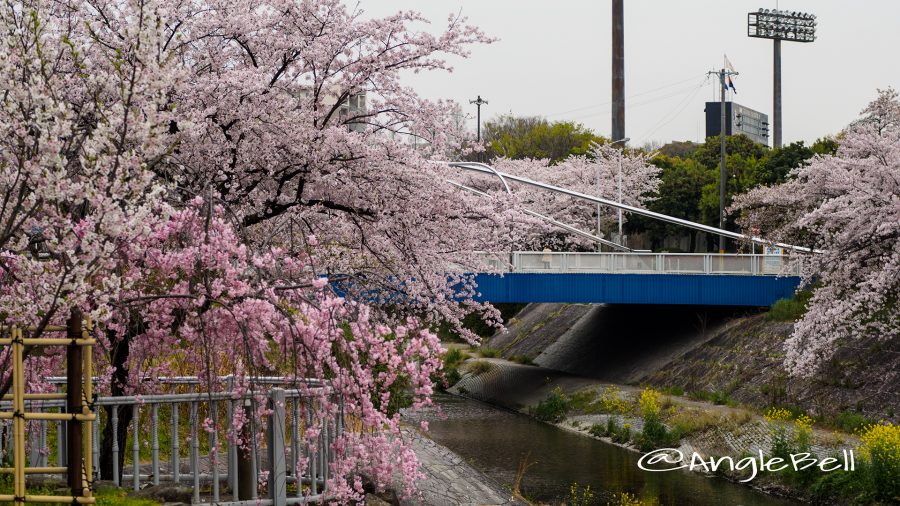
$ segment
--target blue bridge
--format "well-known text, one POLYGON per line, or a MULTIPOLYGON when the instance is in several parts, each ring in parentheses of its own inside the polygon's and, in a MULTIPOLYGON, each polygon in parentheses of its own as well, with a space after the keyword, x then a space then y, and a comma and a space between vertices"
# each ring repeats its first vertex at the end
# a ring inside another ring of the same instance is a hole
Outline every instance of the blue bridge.
POLYGON ((800 283, 800 256, 724 254, 616 253, 579 253, 513 252, 508 259, 493 255, 490 263, 503 274, 477 274, 478 300, 496 303, 597 303, 620 304, 670 304, 724 306, 769 306, 779 299, 791 297, 800 283))

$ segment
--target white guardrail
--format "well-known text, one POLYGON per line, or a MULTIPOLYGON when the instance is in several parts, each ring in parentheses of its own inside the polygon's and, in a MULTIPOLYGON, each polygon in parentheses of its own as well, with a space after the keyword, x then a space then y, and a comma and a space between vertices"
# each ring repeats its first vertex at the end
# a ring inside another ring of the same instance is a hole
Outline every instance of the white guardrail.
MULTIPOLYGON (((326 486, 334 458, 332 444, 344 429, 343 409, 334 417, 315 414, 316 394, 332 395, 330 387, 318 380, 275 377, 254 377, 249 380, 257 388, 270 411, 261 425, 251 417, 249 431, 244 437, 252 442, 249 449, 249 469, 242 471, 238 446, 228 437, 233 415, 240 405, 252 411, 261 399, 252 393, 236 396, 231 390, 232 376, 218 378, 225 388, 217 392, 201 392, 201 382, 195 377, 157 378, 158 387, 168 391, 140 396, 96 397, 92 403, 99 422, 93 424, 93 449, 85 458, 93 458, 95 473, 100 471, 100 426, 112 425, 112 480, 117 487, 129 484, 135 492, 148 484, 159 485, 161 480, 188 484, 192 489, 192 503, 196 506, 255 506, 324 503, 328 501, 326 486), (131 411, 130 448, 119 447, 118 420, 127 411, 131 411), (266 470, 269 477, 267 494, 259 494, 257 477, 266 470), (319 435, 312 443, 305 438, 305 430, 315 426, 319 435), (151 448, 151 459, 141 458, 141 447, 151 448), (244 471, 250 477, 242 482, 250 487, 241 493, 239 489, 244 471), (169 431, 168 444, 162 444, 159 433, 169 431), (211 429, 204 428, 204 419, 217 420, 211 429), (297 465, 302 458, 309 463, 304 470, 297 465), (125 453, 124 468, 119 469, 119 457, 125 453), (287 483, 294 484, 292 495, 287 492, 287 483), (249 500, 237 500, 238 496, 249 496, 249 500), (297 389, 301 382, 307 387, 303 390, 297 389)), ((31 466, 49 469, 51 434, 56 436, 56 466, 63 469, 67 463, 64 422, 41 420, 27 425, 30 451, 27 458, 31 466)), ((0 421, 0 461, 11 449, 11 421, 0 421)), ((57 400, 30 400, 33 411, 64 412, 65 402, 57 400)), ((66 378, 52 376, 49 380, 60 392, 66 378)), ((62 474, 53 470, 31 474, 62 474)), ((0 407, 9 406, 9 401, 0 401, 0 407)))
POLYGON ((534 273, 606 273, 657 274, 764 275, 799 276, 802 268, 802 256, 747 254, 652 253, 562 252, 537 252, 485 253, 487 263, 493 268, 503 272, 534 273))

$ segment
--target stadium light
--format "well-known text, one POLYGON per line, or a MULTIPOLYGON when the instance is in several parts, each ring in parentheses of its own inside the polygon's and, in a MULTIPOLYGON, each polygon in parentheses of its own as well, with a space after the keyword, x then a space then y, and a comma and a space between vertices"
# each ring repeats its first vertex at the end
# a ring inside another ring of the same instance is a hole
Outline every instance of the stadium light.
POLYGON ((748 37, 765 38, 777 40, 785 40, 801 42, 811 42, 815 41, 816 18, 814 14, 764 9, 760 9, 756 12, 748 13, 748 37))
POLYGON ((772 39, 774 43, 773 64, 774 69, 773 76, 773 146, 779 149, 782 145, 781 80, 781 40, 807 43, 815 41, 817 23, 815 14, 793 11, 784 11, 776 9, 765 9, 761 8, 754 12, 748 13, 748 37, 772 39))

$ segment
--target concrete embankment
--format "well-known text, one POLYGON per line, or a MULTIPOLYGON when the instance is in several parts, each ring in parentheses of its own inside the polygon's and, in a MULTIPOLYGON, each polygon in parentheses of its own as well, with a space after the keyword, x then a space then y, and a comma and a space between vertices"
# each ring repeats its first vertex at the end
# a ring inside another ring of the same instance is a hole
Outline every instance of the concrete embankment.
MULTIPOLYGON (((854 413, 872 420, 900 421, 900 340, 880 340, 876 338, 848 343, 811 378, 792 378, 784 369, 784 343, 792 332, 793 323, 769 321, 761 310, 683 306, 606 306, 567 304, 531 304, 507 323, 508 331, 486 339, 486 346, 498 350, 501 357, 529 361, 546 369, 618 384, 651 385, 702 395, 713 395, 763 410, 771 406, 789 406, 815 416, 834 417, 842 413, 854 413)), ((533 381, 536 376, 561 374, 532 372, 525 374, 521 381, 533 381)))

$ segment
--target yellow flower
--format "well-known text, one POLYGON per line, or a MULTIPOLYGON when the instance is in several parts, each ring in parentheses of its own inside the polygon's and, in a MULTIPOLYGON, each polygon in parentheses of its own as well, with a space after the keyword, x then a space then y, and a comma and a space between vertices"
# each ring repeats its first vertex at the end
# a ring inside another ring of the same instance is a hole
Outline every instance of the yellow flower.
POLYGON ((786 409, 782 408, 776 408, 774 407, 769 409, 765 415, 765 419, 770 422, 785 422, 789 421, 792 417, 791 412, 786 409))
POLYGON ((659 399, 660 393, 648 387, 641 392, 639 403, 641 410, 645 415, 658 415, 660 411, 659 399))

